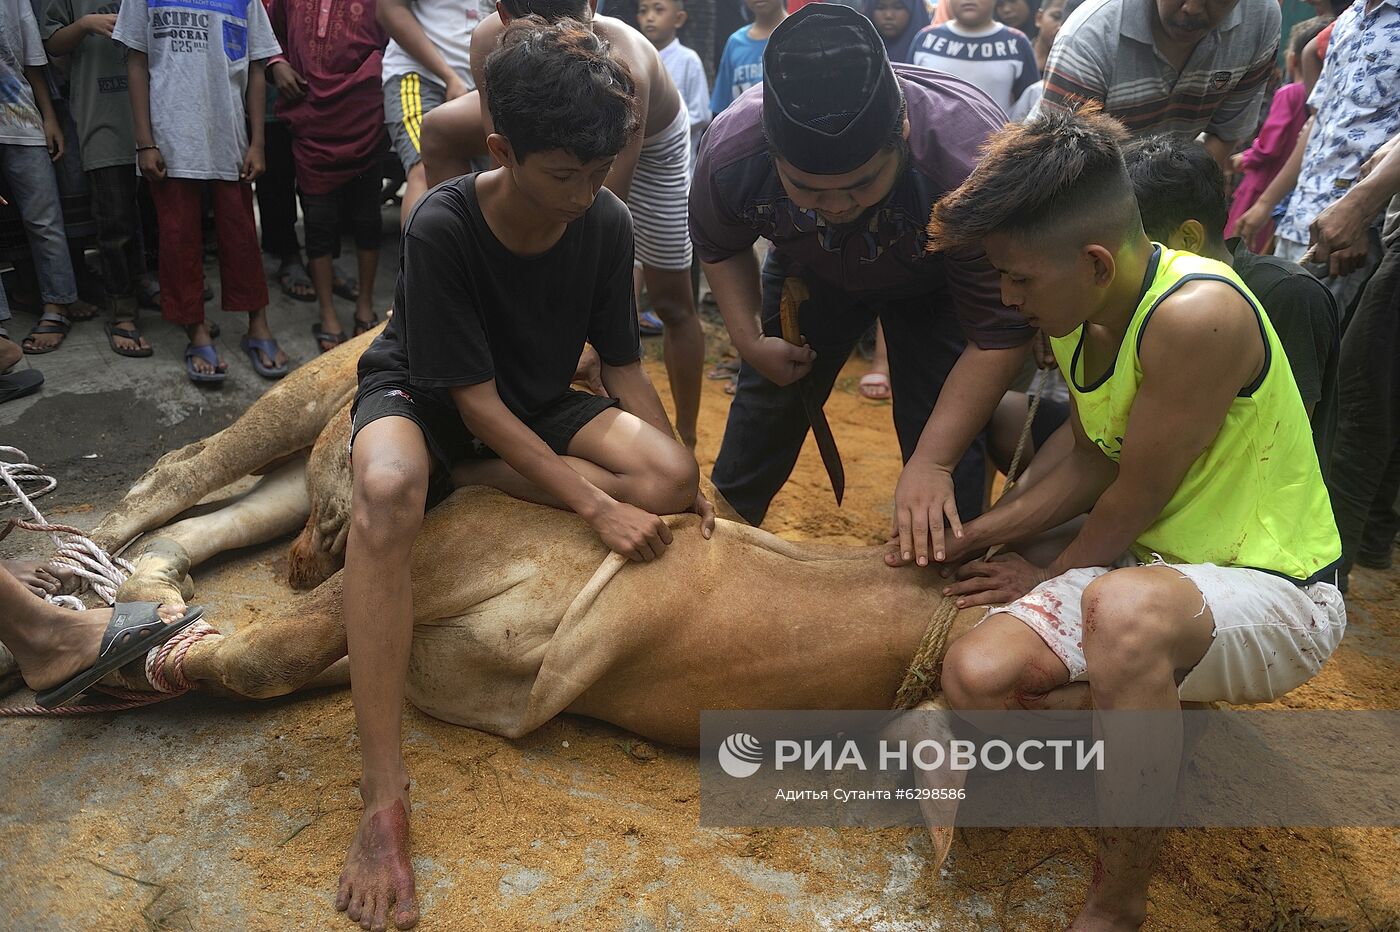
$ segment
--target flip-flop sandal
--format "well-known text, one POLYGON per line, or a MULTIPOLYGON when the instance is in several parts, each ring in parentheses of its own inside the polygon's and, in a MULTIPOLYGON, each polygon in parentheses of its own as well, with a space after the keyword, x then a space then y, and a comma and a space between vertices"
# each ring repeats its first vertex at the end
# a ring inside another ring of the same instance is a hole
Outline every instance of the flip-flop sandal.
POLYGON ((377 313, 373 313, 370 320, 366 322, 356 317, 354 321, 353 336, 357 337, 379 325, 379 318, 377 313))
POLYGON ((240 342, 240 348, 249 358, 256 372, 261 376, 268 379, 279 379, 285 376, 289 371, 289 364, 267 366, 262 361, 262 355, 266 354, 267 358, 275 360, 280 348, 276 340, 272 339, 265 340, 244 336, 240 342))
POLYGON ((220 363, 217 350, 213 344, 198 346, 188 343, 184 355, 185 365, 189 381, 196 383, 222 383, 227 377, 227 371, 201 372, 196 369, 193 364, 193 359, 197 357, 207 362, 212 366, 217 368, 220 363))
POLYGON ((26 369, 0 376, 0 404, 24 397, 37 391, 42 385, 45 377, 38 370, 26 369))
POLYGON ((353 276, 343 273, 338 264, 333 262, 333 283, 332 288, 333 294, 347 300, 358 300, 360 296, 360 290, 358 280, 353 276))
POLYGON ((130 329, 118 328, 111 322, 104 323, 104 329, 108 338, 110 347, 115 354, 131 358, 147 358, 153 355, 153 347, 131 349, 120 347, 117 342, 118 336, 139 343, 142 337, 141 331, 133 323, 130 329))
POLYGON ((61 340, 56 344, 46 347, 31 346, 31 340, 36 336, 55 334, 61 334, 65 339, 73 324, 64 317, 41 316, 39 320, 21 344, 23 353, 27 355, 43 355, 54 351, 61 347, 66 340, 61 340))
POLYGON ((298 301, 309 303, 316 300, 314 285, 303 264, 299 263, 287 263, 279 266, 277 273, 277 280, 283 294, 288 297, 298 301), (294 290, 299 287, 305 289, 301 291, 294 290))
POLYGON ((131 662, 145 656, 151 649, 161 645, 202 618, 204 611, 200 606, 189 606, 184 616, 167 624, 158 614, 159 602, 119 602, 114 605, 111 619, 103 636, 98 657, 94 665, 59 686, 37 694, 36 701, 41 708, 53 709, 68 703, 111 673, 131 662))
POLYGON ((739 372, 740 362, 736 357, 728 359, 722 359, 707 371, 706 379, 720 381, 732 379, 739 372))
POLYGON ((859 381, 859 389, 862 396, 867 399, 878 401, 889 400, 892 396, 891 386, 888 376, 882 373, 871 372, 861 377, 859 381))
POLYGON ((664 333, 664 324, 653 310, 647 310, 638 315, 639 332, 643 336, 658 336, 664 333))
POLYGON ((320 323, 312 323, 311 328, 311 333, 318 342, 318 347, 321 353, 329 352, 342 344, 346 341, 346 335, 342 332, 334 332, 326 331, 320 323), (329 347, 323 344, 330 344, 329 347))
POLYGON ((739 378, 737 373, 730 377, 723 389, 724 394, 731 396, 737 395, 737 393, 739 378))

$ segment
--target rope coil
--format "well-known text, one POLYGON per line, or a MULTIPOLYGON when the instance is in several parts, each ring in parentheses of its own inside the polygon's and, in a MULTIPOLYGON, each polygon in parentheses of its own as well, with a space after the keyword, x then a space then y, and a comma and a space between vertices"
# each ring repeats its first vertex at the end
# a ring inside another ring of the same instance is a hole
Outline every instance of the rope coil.
MULTIPOLYGON (((115 605, 117 592, 135 570, 131 562, 110 555, 76 527, 49 523, 32 500, 55 490, 58 480, 41 472, 21 449, 0 444, 0 476, 12 497, 0 503, 0 507, 19 504, 31 517, 10 519, 0 532, 1 541, 16 528, 49 535, 57 549, 51 563, 70 568, 79 581, 79 591, 93 591, 107 606, 115 605)), ((194 688, 183 672, 183 661, 190 648, 203 638, 218 631, 200 620, 147 653, 144 672, 155 693, 138 692, 116 687, 96 686, 92 688, 115 698, 115 702, 63 706, 50 710, 35 705, 0 708, 0 716, 67 716, 120 711, 142 707, 176 697, 194 688)), ((48 595, 45 601, 78 612, 88 608, 76 595, 48 595)))

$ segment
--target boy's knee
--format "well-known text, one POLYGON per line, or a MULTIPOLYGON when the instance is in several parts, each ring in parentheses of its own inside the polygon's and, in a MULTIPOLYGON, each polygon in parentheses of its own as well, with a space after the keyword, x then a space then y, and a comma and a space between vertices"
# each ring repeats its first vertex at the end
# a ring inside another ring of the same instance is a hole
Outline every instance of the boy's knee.
POLYGON ((686 511, 693 505, 699 488, 699 467, 693 455, 682 445, 668 437, 657 449, 650 458, 648 473, 646 478, 648 503, 648 509, 658 514, 672 514, 686 511))
POLYGON ((359 537, 377 544, 386 544, 405 537, 411 540, 421 522, 427 495, 428 474, 413 463, 396 457, 389 457, 369 464, 355 474, 352 518, 359 537))

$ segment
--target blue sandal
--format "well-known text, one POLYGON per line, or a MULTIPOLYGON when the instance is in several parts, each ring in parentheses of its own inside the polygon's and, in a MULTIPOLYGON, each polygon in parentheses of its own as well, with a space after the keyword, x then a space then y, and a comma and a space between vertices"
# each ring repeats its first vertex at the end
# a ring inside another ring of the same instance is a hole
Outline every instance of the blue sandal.
POLYGON ((260 376, 270 379, 279 379, 285 376, 289 371, 288 364, 268 366, 262 362, 262 354, 266 355, 268 359, 275 360, 280 349, 276 340, 272 339, 264 340, 245 336, 241 339, 240 347, 248 356, 255 370, 260 376))
POLYGON ((196 383, 221 383, 227 378, 227 371, 201 372, 196 370, 193 364, 193 359, 197 357, 204 360, 217 369, 220 363, 217 350, 213 344, 198 346, 188 343, 184 355, 185 365, 189 381, 196 383))
POLYGON ((664 324, 656 313, 649 309, 642 312, 638 317, 639 332, 643 336, 661 336, 664 331, 664 324))

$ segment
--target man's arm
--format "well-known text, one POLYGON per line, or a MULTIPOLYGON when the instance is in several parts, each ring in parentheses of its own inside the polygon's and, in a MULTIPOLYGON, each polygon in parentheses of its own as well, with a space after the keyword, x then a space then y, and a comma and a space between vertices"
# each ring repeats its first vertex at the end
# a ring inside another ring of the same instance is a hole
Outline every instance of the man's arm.
POLYGON ((164 180, 166 167, 161 153, 154 141, 150 110, 149 91, 149 70, 147 54, 132 48, 127 49, 127 65, 129 98, 133 121, 134 138, 136 143, 138 168, 149 182, 164 180))
POLYGON ((920 436, 916 449, 901 473, 896 489, 891 536, 899 539, 899 550, 888 562, 894 567, 913 561, 921 565, 944 560, 947 555, 944 525, 945 517, 955 536, 962 536, 963 530, 954 495, 953 470, 979 431, 987 425, 997 404, 1021 368, 1030 343, 1007 349, 982 349, 970 341, 939 391, 938 400, 920 436))
POLYGON ((463 422, 472 434, 500 455, 501 459, 528 481, 582 517, 592 526, 608 548, 633 560, 647 560, 656 558, 671 541, 670 531, 656 516, 612 498, 573 469, 505 406, 499 397, 494 380, 472 385, 455 387, 449 390, 463 422))
POLYGON ((760 326, 761 290, 758 262, 751 248, 716 263, 702 262, 703 269, 736 351, 741 358, 771 382, 779 386, 793 384, 809 372, 817 355, 808 345, 795 346, 778 337, 764 335, 760 326))
POLYGON ((33 92, 34 99, 42 119, 47 148, 52 160, 57 161, 62 157, 64 150, 64 136, 49 93, 46 66, 29 65, 24 67, 24 74, 33 92))
POLYGON ((674 429, 653 384, 643 369, 640 360, 623 366, 610 366, 605 364, 601 366, 601 380, 608 395, 618 399, 623 410, 632 414, 667 436, 674 437, 674 429))
POLYGON ((262 175, 265 169, 264 141, 265 137, 265 128, 264 124, 266 97, 265 74, 265 60, 250 61, 245 99, 245 105, 249 127, 249 145, 240 170, 240 179, 245 182, 252 182, 262 175))
POLYGON ((445 99, 450 100, 463 95, 469 90, 462 78, 450 67, 424 31, 411 10, 410 0, 379 0, 376 11, 378 21, 392 39, 396 42, 416 61, 445 84, 445 99))
MULTIPOLYGON (((68 55, 75 51, 87 35, 94 35, 110 38, 116 22, 117 14, 113 13, 104 14, 94 13, 80 17, 56 30, 44 44, 49 55, 56 58, 68 55)), ((51 4, 49 23, 53 22, 53 10, 51 4)))
POLYGON ((1333 276, 1343 275, 1364 264, 1369 248, 1368 230, 1389 199, 1400 193, 1400 133, 1380 148, 1362 167, 1360 180, 1341 198, 1325 209, 1312 223, 1310 229, 1311 261, 1327 264, 1333 276))

